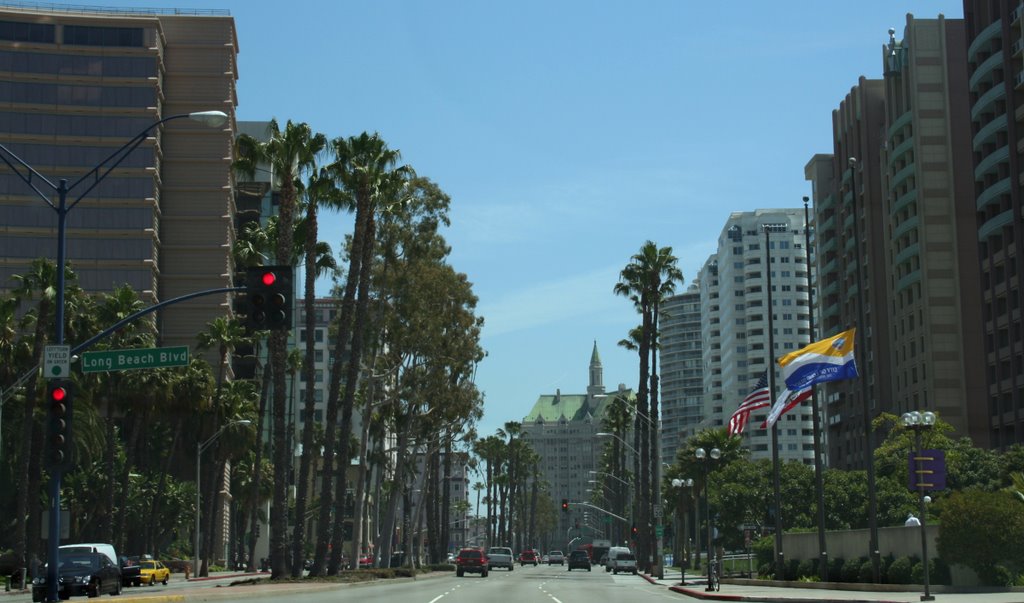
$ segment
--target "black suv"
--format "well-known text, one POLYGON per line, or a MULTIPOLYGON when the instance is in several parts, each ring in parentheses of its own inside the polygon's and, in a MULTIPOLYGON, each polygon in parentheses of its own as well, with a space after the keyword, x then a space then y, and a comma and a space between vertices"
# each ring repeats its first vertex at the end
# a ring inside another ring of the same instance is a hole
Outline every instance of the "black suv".
POLYGON ((584 550, 575 550, 570 553, 568 560, 568 571, 570 571, 574 568, 581 569, 585 569, 588 571, 592 571, 590 559, 588 553, 584 550))

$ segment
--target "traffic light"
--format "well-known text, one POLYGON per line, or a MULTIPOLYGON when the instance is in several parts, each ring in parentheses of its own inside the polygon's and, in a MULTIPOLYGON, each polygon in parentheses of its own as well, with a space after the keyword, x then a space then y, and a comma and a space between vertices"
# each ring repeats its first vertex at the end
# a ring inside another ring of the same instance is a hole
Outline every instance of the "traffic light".
POLYGON ((635 524, 631 527, 631 534, 634 539, 636 538, 638 534, 638 530, 635 524))
POLYGON ((71 465, 73 381, 60 379, 48 381, 47 390, 48 418, 48 432, 46 456, 47 466, 52 470, 64 471, 71 465))
POLYGON ((294 293, 293 284, 293 268, 289 266, 264 266, 248 268, 246 275, 246 290, 247 296, 245 325, 251 330, 290 330, 292 321, 292 310, 294 293))
POLYGON ((569 510, 569 504, 568 499, 564 498, 563 498, 561 503, 561 507, 563 512, 568 512, 569 510))

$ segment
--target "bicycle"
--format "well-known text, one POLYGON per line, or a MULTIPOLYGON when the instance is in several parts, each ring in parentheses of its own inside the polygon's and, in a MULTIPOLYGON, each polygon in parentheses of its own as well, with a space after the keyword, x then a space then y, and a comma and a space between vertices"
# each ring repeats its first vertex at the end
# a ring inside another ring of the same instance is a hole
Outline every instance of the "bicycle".
POLYGON ((709 566, 708 577, 708 590, 720 591, 720 582, 718 568, 718 563, 716 558, 712 558, 709 566))

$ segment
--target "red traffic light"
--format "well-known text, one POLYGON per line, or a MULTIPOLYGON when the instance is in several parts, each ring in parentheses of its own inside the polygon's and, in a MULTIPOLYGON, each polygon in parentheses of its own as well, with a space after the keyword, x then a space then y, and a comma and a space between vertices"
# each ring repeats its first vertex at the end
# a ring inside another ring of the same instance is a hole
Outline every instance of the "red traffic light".
POLYGON ((276 275, 272 272, 264 272, 261 276, 261 281, 263 285, 268 286, 273 286, 277 279, 276 275))
POLYGON ((51 397, 53 401, 61 402, 65 399, 67 394, 66 390, 62 387, 56 387, 51 390, 51 397))

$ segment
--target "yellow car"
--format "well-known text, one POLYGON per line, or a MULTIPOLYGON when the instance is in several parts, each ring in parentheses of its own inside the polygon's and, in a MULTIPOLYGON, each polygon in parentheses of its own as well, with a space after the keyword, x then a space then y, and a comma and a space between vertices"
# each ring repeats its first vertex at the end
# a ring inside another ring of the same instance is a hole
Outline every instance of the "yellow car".
POLYGON ((162 562, 153 560, 144 560, 140 562, 141 566, 140 575, 142 583, 147 584, 151 586, 159 582, 165 585, 169 582, 170 571, 162 562))

